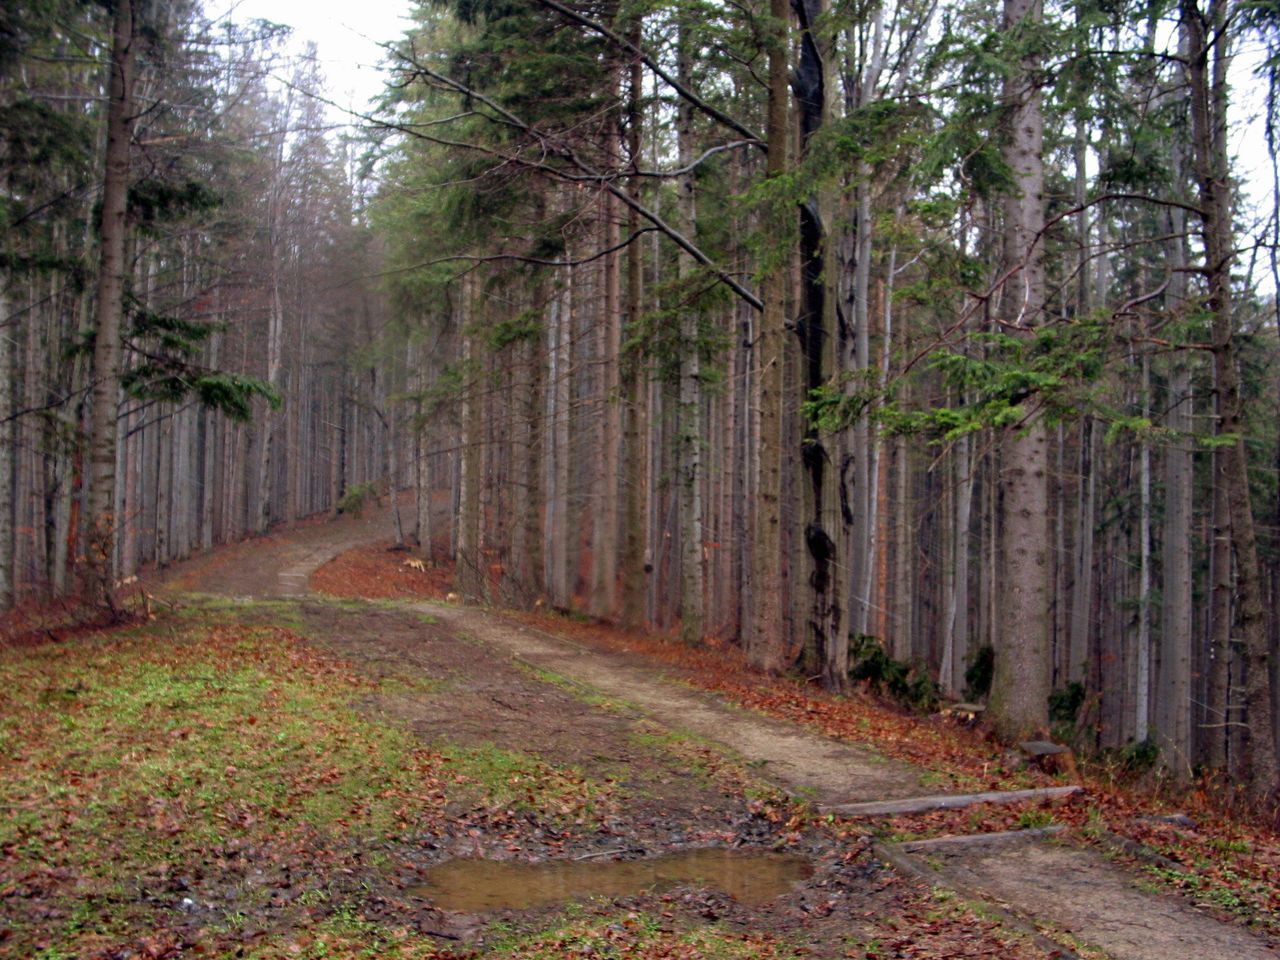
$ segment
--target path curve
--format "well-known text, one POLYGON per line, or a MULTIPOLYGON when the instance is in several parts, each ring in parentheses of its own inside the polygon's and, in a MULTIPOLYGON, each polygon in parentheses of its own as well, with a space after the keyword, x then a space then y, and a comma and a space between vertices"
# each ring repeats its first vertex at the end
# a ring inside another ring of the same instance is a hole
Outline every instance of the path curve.
POLYGON ((250 599, 269 599, 307 596, 307 581, 315 570, 347 550, 374 542, 391 540, 393 533, 390 509, 385 508, 367 509, 361 517, 344 516, 336 520, 307 521, 290 528, 276 528, 266 535, 235 543, 172 567, 161 575, 158 591, 162 596, 187 591, 250 599))
MULTIPOLYGON (((649 664, 582 646, 481 609, 441 603, 405 603, 406 608, 426 612, 481 645, 628 704, 667 727, 686 731, 735 751, 763 777, 796 794, 826 804, 901 799, 937 792, 925 787, 926 770, 880 756, 868 748, 829 739, 797 725, 747 712, 708 694, 672 681, 649 664)), ((1111 865, 1093 851, 1053 845, 1048 839, 997 839, 907 855, 932 882, 1001 904, 1031 924, 1047 921, 1115 960, 1200 960, 1227 955, 1236 960, 1275 960, 1280 950, 1238 925, 1221 922, 1173 895, 1151 891, 1136 874, 1111 865)), ((383 509, 362 519, 308 525, 239 544, 172 569, 160 589, 171 595, 185 590, 256 599, 305 596, 308 576, 327 561, 354 546, 389 539, 389 513, 383 509)))

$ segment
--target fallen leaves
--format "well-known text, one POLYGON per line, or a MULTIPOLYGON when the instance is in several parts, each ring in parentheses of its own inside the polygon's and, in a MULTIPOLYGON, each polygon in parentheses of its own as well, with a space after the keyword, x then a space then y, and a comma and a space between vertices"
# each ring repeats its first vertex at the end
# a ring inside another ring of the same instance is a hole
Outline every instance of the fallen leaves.
MULTIPOLYGON (((1280 837, 1271 829, 1232 818, 1211 786, 1171 793, 1166 784, 1151 788, 1140 783, 1118 783, 1107 769, 1082 763, 1084 792, 1064 802, 1006 807, 987 805, 878 822, 875 828, 905 839, 1022 829, 1052 822, 1071 827, 1077 842, 1094 843, 1100 832, 1128 839, 1182 865, 1186 875, 1156 874, 1156 879, 1194 892, 1201 903, 1207 899, 1219 909, 1280 932, 1280 837), (1154 824, 1149 817, 1168 810, 1174 800, 1198 822, 1193 832, 1154 824)), ((1056 782, 1045 774, 1010 762, 1010 756, 976 730, 942 716, 915 716, 862 692, 837 698, 811 683, 763 676, 751 670, 733 647, 692 647, 659 635, 625 631, 603 624, 577 622, 542 613, 518 613, 514 618, 582 644, 625 655, 640 655, 669 668, 688 684, 723 695, 737 705, 801 724, 833 738, 867 744, 888 755, 928 768, 940 777, 937 793, 1052 785, 1056 782)))
POLYGON ((448 566, 431 566, 420 560, 404 559, 403 553, 391 551, 387 543, 347 550, 311 574, 309 585, 313 591, 335 597, 367 599, 445 599, 452 589, 453 572, 448 566))
POLYGON ((180 947, 193 924, 252 914, 270 925, 298 909, 278 892, 290 886, 289 877, 314 877, 314 885, 337 889, 358 883, 349 832, 369 836, 445 829, 445 761, 398 731, 363 720, 351 705, 373 686, 345 664, 317 652, 288 630, 232 624, 170 624, 163 630, 122 631, 97 642, 0 654, 0 805, 16 813, 0 824, 0 926, 8 929, 17 956, 57 946, 69 955, 163 957, 180 947), (44 690, 79 688, 75 697, 48 698, 44 690), (155 930, 150 937, 130 940, 128 930, 155 930))

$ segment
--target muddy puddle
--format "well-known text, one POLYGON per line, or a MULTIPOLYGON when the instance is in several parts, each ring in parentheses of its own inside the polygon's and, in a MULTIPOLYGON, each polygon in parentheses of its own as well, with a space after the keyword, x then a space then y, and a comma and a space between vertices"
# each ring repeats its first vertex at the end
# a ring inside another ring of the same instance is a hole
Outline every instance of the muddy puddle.
POLYGON ((612 898, 666 890, 681 885, 697 885, 720 891, 745 904, 760 904, 788 891, 814 872, 809 860, 793 855, 722 849, 701 849, 636 861, 550 861, 538 863, 460 859, 447 862, 425 873, 426 881, 408 891, 448 911, 475 913, 506 909, 527 909, 593 897, 612 898))

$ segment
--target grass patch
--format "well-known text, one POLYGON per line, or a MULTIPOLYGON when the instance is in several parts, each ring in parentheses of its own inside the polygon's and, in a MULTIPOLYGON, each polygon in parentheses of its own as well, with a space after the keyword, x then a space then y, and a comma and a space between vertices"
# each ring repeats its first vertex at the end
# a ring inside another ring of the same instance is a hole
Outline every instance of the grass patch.
POLYGON ((566 957, 583 956, 611 957, 620 960, 646 960, 657 957, 689 957, 701 960, 791 960, 805 955, 802 951, 777 938, 762 933, 745 933, 715 925, 679 930, 665 918, 642 912, 617 913, 613 912, 585 915, 580 911, 566 911, 565 921, 551 929, 524 936, 513 935, 500 939, 485 956, 497 960, 562 960, 566 957))
POLYGON ((717 787, 717 774, 724 774, 729 767, 735 781, 745 782, 751 778, 747 777, 745 767, 735 764, 725 756, 724 748, 690 734, 659 728, 646 720, 629 737, 632 743, 659 757, 685 775, 692 775, 702 786, 717 787))
POLYGON ((513 667, 540 682, 566 692, 576 700, 585 704, 613 713, 634 713, 638 712, 634 706, 621 699, 606 697, 585 684, 579 683, 552 671, 515 657, 511 662, 513 667))
MULTIPOLYGON (((799 960, 805 953, 772 936, 711 926, 679 931, 666 919, 646 913, 593 912, 571 904, 551 928, 526 934, 504 924, 494 924, 488 931, 489 946, 481 953, 464 952, 464 956, 489 960, 563 960, 567 957, 608 957, 617 960, 652 960, 659 957, 697 958, 701 960, 799 960)), ((286 938, 277 936, 235 955, 251 960, 276 960, 283 955, 308 960, 336 957, 353 960, 441 960, 458 955, 405 927, 395 927, 365 919, 355 910, 342 908, 312 929, 286 938)))
MULTIPOLYGON (((76 644, 0 652, 0 843, 0 924, 14 930, 5 947, 30 956, 86 955, 135 931, 183 923, 182 901, 219 904, 206 920, 213 926, 234 926, 239 910, 251 907, 249 871, 318 870, 355 838, 422 831, 443 816, 446 760, 419 748, 408 733, 366 721, 353 707, 370 685, 352 676, 342 663, 321 657, 286 630, 259 626, 209 625, 189 609, 156 624, 76 644), (202 890, 203 876, 218 877, 216 893, 202 890), (236 899, 226 892, 240 884, 236 899)), ((270 896, 269 886, 257 883, 257 895, 270 896)))
POLYGON ((424 603, 434 602, 399 598, 372 597, 368 598, 348 597, 319 593, 307 594, 306 600, 308 604, 328 606, 351 612, 358 612, 373 609, 409 614, 426 624, 437 624, 441 621, 437 616, 424 612, 419 609, 424 603))
POLYGON ((352 909, 343 907, 312 929, 286 937, 276 937, 246 950, 239 950, 228 955, 253 960, 277 960, 281 957, 290 957, 299 960, 328 960, 333 957, 348 960, 442 960, 453 955, 441 951, 436 941, 403 927, 393 927, 365 919, 352 909))
POLYGON ((256 600, 222 597, 214 595, 189 593, 184 595, 172 610, 149 628, 145 626, 135 629, 132 635, 142 637, 171 630, 176 623, 197 626, 215 622, 223 624, 230 622, 251 625, 268 625, 294 630, 302 629, 302 609, 298 599, 270 599, 256 600))
POLYGON ((1053 825, 1056 821, 1051 811, 1038 808, 1030 808, 1020 812, 1017 819, 1017 828, 1024 830, 1042 829, 1053 825))
POLYGON ((555 822, 592 819, 610 811, 615 806, 613 781, 598 782, 572 766, 553 766, 530 755, 489 745, 465 748, 443 745, 440 752, 455 774, 454 802, 493 811, 535 811, 555 822))
POLYGON ((1188 894, 1196 900, 1247 920, 1255 918, 1254 902, 1257 898, 1269 895, 1268 891, 1250 885, 1234 872, 1223 868, 1221 881, 1193 872, 1147 865, 1144 870, 1161 885, 1176 889, 1188 894))

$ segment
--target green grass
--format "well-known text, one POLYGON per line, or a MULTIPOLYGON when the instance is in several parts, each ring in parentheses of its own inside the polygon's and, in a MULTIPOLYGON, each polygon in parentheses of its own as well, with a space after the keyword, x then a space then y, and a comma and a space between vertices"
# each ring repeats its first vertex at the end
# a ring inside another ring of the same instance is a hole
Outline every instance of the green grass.
POLYGON ((141 924, 143 878, 197 870, 230 845, 289 850, 349 847, 348 837, 391 836, 443 816, 444 800, 429 800, 429 787, 449 766, 398 729, 369 722, 353 706, 369 687, 279 629, 204 623, 189 609, 178 616, 103 640, 0 652, 0 815, 0 887, 48 875, 38 894, 58 918, 34 928, 21 913, 21 897, 0 901, 0 925, 15 924, 13 947, 22 954, 26 935, 46 941, 45 955, 74 954, 83 938, 116 937, 141 924))
POLYGON ((712 787, 716 785, 715 775, 724 764, 729 762, 723 755, 723 749, 691 734, 661 729, 648 728, 635 731, 628 737, 635 745, 669 761, 675 761, 684 775, 692 776, 703 787, 712 787))
POLYGON ((271 599, 253 600, 194 593, 183 594, 173 608, 150 627, 134 628, 134 636, 148 636, 157 631, 172 630, 175 625, 199 625, 213 622, 224 623, 228 622, 269 625, 296 630, 302 627, 301 601, 294 599, 271 599))
POLYGON ((484 956, 493 960, 562 960, 566 957, 589 956, 636 960, 652 957, 696 957, 700 960, 749 960, 755 958, 790 960, 804 956, 803 951, 768 936, 731 930, 718 925, 702 926, 687 930, 676 929, 666 918, 643 912, 591 912, 575 907, 564 912, 561 922, 549 929, 527 934, 509 933, 496 939, 484 956))
MULTIPOLYGON (((464 953, 469 957, 483 957, 487 960, 558 960, 578 956, 608 957, 617 960, 647 960, 654 957, 695 957, 699 960, 798 960, 804 952, 767 936, 710 926, 686 930, 675 929, 667 919, 643 912, 599 912, 570 904, 549 928, 526 933, 507 923, 495 923, 486 930, 487 945, 482 953, 464 953)), ((280 955, 312 960, 340 957, 349 960, 442 960, 454 954, 404 927, 395 927, 366 919, 356 909, 343 905, 312 929, 287 936, 274 936, 249 948, 226 953, 252 960, 276 960, 280 955)))
POLYGON ((539 812, 555 822, 596 817, 613 806, 615 788, 612 783, 596 781, 572 766, 554 766, 525 753, 503 749, 492 744, 463 748, 442 744, 439 749, 458 779, 454 793, 456 803, 492 809, 539 812))
POLYGON ((1240 886, 1233 887, 1193 872, 1147 865, 1144 871, 1161 884, 1186 892, 1197 900, 1209 903, 1225 911, 1247 919, 1255 919, 1256 907, 1246 894, 1251 893, 1265 901, 1268 892, 1260 887, 1251 890, 1234 871, 1227 869, 1221 871, 1223 879, 1240 886))
POLYGON ((605 696, 589 686, 570 679, 555 672, 520 659, 514 659, 510 662, 518 670, 540 682, 564 691, 581 703, 614 713, 637 713, 635 706, 622 699, 605 696))
POLYGON ((1042 829, 1054 824, 1055 820, 1051 811, 1040 809, 1028 809, 1020 812, 1017 821, 1017 828, 1022 829, 1042 829))
POLYGON ((381 679, 379 685, 380 692, 390 696, 428 696, 442 693, 452 686, 450 681, 417 673, 403 673, 381 679))
POLYGON ((271 937, 248 948, 240 947, 226 952, 223 956, 256 960, 279 960, 282 956, 300 960, 328 960, 333 957, 348 960, 441 960, 450 955, 441 952, 437 942, 403 927, 393 927, 365 919, 351 906, 342 906, 310 930, 271 937))

